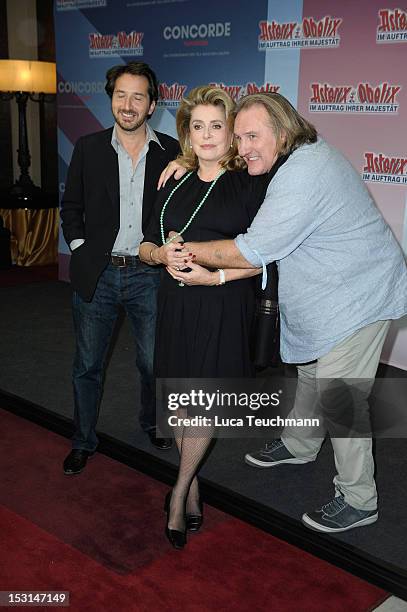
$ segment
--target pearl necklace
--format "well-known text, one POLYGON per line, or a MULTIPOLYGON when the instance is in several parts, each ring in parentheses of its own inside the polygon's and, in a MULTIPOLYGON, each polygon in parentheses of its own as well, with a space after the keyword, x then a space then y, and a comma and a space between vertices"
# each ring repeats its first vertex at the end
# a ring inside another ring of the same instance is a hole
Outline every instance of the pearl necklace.
POLYGON ((183 234, 189 227, 196 215, 207 199, 219 178, 225 173, 225 169, 221 169, 218 174, 212 182, 208 190, 191 215, 189 219, 183 228, 176 234, 167 240, 165 240, 164 229, 164 216, 165 210, 170 200, 176 191, 194 172, 188 172, 183 179, 179 181, 175 187, 173 188, 163 206, 160 216, 160 227, 162 243, 163 245, 169 243, 179 236, 183 234))

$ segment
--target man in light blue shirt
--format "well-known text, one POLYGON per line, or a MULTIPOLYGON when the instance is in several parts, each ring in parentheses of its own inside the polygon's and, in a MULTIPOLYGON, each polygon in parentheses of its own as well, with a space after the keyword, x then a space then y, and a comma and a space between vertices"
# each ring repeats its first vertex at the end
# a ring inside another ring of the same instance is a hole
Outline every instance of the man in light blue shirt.
MULTIPOLYGON (((279 271, 279 299, 281 315, 281 351, 284 362, 297 364, 298 384, 292 416, 299 418, 319 414, 331 417, 342 408, 344 395, 353 398, 351 408, 362 425, 368 422, 368 397, 376 374, 381 351, 391 321, 407 314, 407 268, 403 253, 356 171, 342 155, 318 137, 314 127, 301 117, 288 101, 280 94, 256 94, 243 98, 238 105, 234 130, 240 153, 247 163, 249 175, 267 174, 280 155, 288 154, 289 158, 277 172, 270 185, 264 202, 249 229, 234 240, 204 243, 184 243, 183 252, 170 251, 167 263, 175 268, 192 255, 195 262, 212 267, 258 267, 277 260, 279 271)), ((302 520, 308 527, 325 532, 337 532, 372 523, 378 519, 371 437, 337 437, 331 437, 338 474, 334 477, 335 497, 321 508, 303 515, 302 520)), ((315 460, 327 430, 328 419, 324 419, 317 430, 311 432, 287 427, 281 438, 268 443, 261 451, 245 455, 246 462, 255 467, 271 467, 283 464, 300 464, 315 460)))

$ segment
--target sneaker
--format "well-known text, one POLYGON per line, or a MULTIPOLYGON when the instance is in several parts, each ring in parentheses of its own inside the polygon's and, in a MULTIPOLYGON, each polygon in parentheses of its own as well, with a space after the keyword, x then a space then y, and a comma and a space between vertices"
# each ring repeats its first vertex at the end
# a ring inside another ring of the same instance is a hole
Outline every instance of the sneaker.
POLYGON ((245 462, 251 466, 264 468, 277 466, 283 464, 302 464, 314 460, 310 458, 302 458, 293 456, 288 450, 281 439, 277 439, 270 442, 266 442, 265 447, 259 451, 252 453, 245 454, 245 462))
POLYGON ((327 533, 335 533, 345 531, 357 527, 365 526, 374 523, 378 518, 378 514, 377 510, 367 511, 357 509, 348 504, 342 494, 313 512, 303 514, 302 521, 305 525, 311 529, 327 533))

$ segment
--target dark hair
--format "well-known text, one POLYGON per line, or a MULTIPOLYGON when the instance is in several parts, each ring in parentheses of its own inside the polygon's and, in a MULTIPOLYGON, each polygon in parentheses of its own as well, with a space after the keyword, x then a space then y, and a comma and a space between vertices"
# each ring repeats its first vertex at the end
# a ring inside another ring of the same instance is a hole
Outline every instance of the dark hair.
POLYGON ((150 68, 148 64, 141 62, 133 61, 123 65, 114 66, 107 71, 106 76, 107 81, 105 87, 105 91, 111 99, 115 88, 116 80, 124 74, 130 74, 134 76, 144 76, 148 81, 148 91, 150 102, 157 102, 159 93, 158 88, 158 81, 154 71, 150 68))
POLYGON ((314 126, 298 113, 289 101, 283 95, 276 93, 262 93, 253 94, 242 97, 238 102, 235 109, 235 117, 239 112, 256 105, 260 105, 264 107, 268 114, 270 123, 277 141, 277 151, 279 155, 284 155, 291 152, 301 145, 307 143, 314 143, 317 139, 317 132, 314 126))

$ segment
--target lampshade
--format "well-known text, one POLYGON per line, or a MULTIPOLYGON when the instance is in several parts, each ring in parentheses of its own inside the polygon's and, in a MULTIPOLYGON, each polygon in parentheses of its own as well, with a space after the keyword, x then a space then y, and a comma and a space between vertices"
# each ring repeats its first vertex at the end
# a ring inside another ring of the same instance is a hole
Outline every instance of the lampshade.
POLYGON ((56 64, 51 62, 34 61, 26 60, 0 60, 0 91, 18 91, 42 93, 56 93, 56 64))

